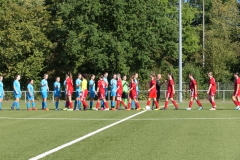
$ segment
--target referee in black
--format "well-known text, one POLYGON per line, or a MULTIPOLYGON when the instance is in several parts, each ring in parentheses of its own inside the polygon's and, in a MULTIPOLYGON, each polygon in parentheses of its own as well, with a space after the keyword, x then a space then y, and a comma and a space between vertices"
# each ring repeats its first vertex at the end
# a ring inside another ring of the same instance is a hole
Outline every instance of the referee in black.
MULTIPOLYGON (((160 83, 162 82, 160 82, 161 76, 161 74, 157 74, 156 83, 157 97, 157 101, 159 105, 159 103, 161 92, 160 93, 161 88, 161 85, 165 83, 165 82, 160 83)), ((152 109, 155 109, 154 102, 153 100, 152 103, 152 109)))

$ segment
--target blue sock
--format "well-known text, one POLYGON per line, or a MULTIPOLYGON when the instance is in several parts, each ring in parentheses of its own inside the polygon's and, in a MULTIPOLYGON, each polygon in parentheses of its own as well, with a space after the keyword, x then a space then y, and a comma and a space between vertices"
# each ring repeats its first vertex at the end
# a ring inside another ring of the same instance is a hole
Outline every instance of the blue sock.
POLYGON ((42 102, 42 109, 44 109, 44 102, 42 102))
POLYGON ((48 108, 47 107, 47 102, 43 102, 44 106, 44 109, 48 108))
POLYGON ((20 107, 20 103, 18 102, 16 102, 16 109, 19 109, 20 107))
POLYGON ((32 107, 35 108, 36 106, 35 107, 35 102, 32 102, 32 107))
POLYGON ((75 110, 78 103, 78 100, 75 100, 74 105, 74 110, 75 110))
POLYGON ((16 102, 14 101, 11 107, 12 108, 14 108, 16 104, 16 102))
POLYGON ((79 99, 77 102, 78 106, 79 111, 81 108, 81 101, 79 99))
POLYGON ((111 106, 113 109, 115 105, 115 101, 111 101, 111 106))
POLYGON ((0 111, 2 108, 2 102, 0 102, 0 111))
POLYGON ((135 109, 135 102, 133 100, 132 103, 131 108, 134 109, 135 109))
POLYGON ((93 101, 90 101, 90 107, 91 109, 93 105, 93 101))
POLYGON ((30 103, 28 101, 26 104, 27 109, 31 108, 30 107, 30 103))
POLYGON ((104 103, 102 99, 101 103, 101 107, 104 108, 104 103))
POLYGON ((59 102, 55 102, 55 108, 58 109, 59 102))

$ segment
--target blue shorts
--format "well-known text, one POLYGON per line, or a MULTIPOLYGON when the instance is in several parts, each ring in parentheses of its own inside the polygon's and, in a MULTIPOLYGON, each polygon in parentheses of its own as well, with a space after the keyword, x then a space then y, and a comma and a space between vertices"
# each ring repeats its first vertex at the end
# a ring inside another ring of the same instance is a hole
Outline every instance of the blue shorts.
POLYGON ((82 92, 80 92, 76 91, 76 98, 80 98, 82 94, 82 92))
POLYGON ((46 92, 41 92, 42 98, 48 98, 48 93, 46 92))
POLYGON ((108 88, 105 88, 105 95, 107 98, 108 92, 108 88))
POLYGON ((61 93, 59 91, 58 93, 54 93, 54 97, 60 97, 61 95, 61 93))
POLYGON ((27 95, 27 100, 29 101, 34 100, 34 96, 27 95))
POLYGON ((95 92, 91 91, 88 93, 90 94, 90 98, 95 98, 95 92))
POLYGON ((0 99, 3 99, 4 98, 4 94, 2 94, 4 93, 0 94, 0 99))
POLYGON ((112 91, 111 92, 111 96, 115 96, 116 98, 116 92, 112 91))
POLYGON ((19 93, 20 94, 16 94, 14 93, 15 100, 17 98, 21 98, 21 94, 19 93))

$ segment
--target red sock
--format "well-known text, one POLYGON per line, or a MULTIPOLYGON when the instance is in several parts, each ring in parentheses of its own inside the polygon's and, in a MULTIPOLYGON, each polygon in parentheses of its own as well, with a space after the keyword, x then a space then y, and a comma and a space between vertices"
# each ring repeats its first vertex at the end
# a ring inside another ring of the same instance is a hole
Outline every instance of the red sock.
POLYGON ((73 108, 72 102, 69 102, 70 108, 70 109, 74 109, 73 108))
POLYGON ((233 101, 236 106, 240 105, 238 104, 240 103, 236 100, 233 101))
POLYGON ((105 107, 108 108, 108 102, 104 102, 105 107))
POLYGON ((215 102, 216 101, 212 102, 212 107, 215 108, 216 104, 215 102))
POLYGON ((189 104, 189 108, 191 108, 193 103, 193 101, 190 101, 189 104))
POLYGON ((164 108, 167 109, 168 107, 168 101, 165 101, 165 105, 164 108))
POLYGON ((116 109, 118 109, 120 104, 120 100, 117 100, 116 109))
POLYGON ((99 100, 96 104, 96 109, 98 109, 100 105, 100 104, 99 100))
POLYGON ((126 109, 130 109, 131 107, 131 103, 128 103, 128 108, 126 109))
POLYGON ((150 100, 147 101, 147 106, 150 106, 150 100))
POLYGON ((137 107, 138 110, 140 107, 138 102, 135 102, 135 103, 137 107))
POLYGON ((196 101, 199 107, 202 107, 202 105, 200 101, 198 100, 196 101))
POLYGON ((158 107, 159 109, 159 105, 157 101, 154 101, 157 109, 158 107))
POLYGON ((83 100, 81 101, 84 106, 84 108, 87 108, 88 106, 85 100, 83 100))
POLYGON ((126 103, 125 105, 124 101, 121 101, 122 105, 125 107, 126 107, 126 103))
POLYGON ((178 108, 178 106, 175 100, 173 100, 172 103, 174 104, 175 108, 178 108))

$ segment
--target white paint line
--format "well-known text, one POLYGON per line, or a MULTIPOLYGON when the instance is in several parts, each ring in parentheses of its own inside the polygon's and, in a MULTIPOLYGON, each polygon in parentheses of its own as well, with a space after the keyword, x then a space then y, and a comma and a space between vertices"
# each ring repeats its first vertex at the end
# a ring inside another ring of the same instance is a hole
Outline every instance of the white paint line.
POLYGON ((97 130, 86 135, 76 139, 70 142, 64 144, 48 151, 39 155, 29 159, 30 160, 38 160, 44 157, 60 150, 64 148, 74 144, 81 141, 98 133, 107 129, 123 122, 128 120, 129 119, 130 119, 143 113, 147 111, 142 111, 140 112, 139 112, 135 114, 121 120, 106 126, 97 130))

